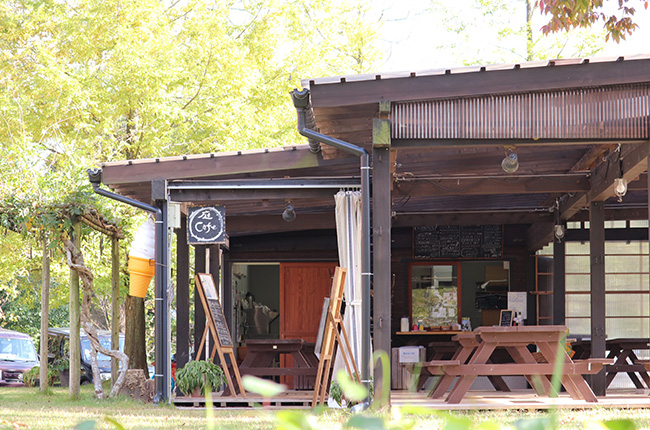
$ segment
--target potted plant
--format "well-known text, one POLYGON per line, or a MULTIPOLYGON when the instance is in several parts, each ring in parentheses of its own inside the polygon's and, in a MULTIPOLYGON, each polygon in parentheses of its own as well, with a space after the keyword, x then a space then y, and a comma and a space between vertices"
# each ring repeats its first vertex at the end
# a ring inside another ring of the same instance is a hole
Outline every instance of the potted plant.
POLYGON ((210 389, 217 389, 225 383, 225 378, 222 368, 211 361, 200 360, 189 362, 181 369, 176 372, 176 383, 180 391, 187 396, 202 396, 206 387, 210 387, 210 389))

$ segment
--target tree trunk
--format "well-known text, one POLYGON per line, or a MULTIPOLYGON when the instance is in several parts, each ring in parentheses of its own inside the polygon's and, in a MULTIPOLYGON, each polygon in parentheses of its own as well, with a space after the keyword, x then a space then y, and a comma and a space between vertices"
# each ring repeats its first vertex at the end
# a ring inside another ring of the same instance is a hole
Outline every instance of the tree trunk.
MULTIPOLYGON (((119 242, 117 238, 113 236, 111 239, 111 321, 111 348, 114 350, 119 350, 119 338, 120 318, 119 305, 120 307, 119 286, 119 242)), ((112 384, 115 384, 118 376, 119 364, 117 359, 112 359, 111 364, 112 384)))
POLYGON ((91 363, 93 374, 93 381, 95 388, 95 397, 102 399, 104 396, 99 368, 97 360, 97 352, 100 352, 110 357, 119 358, 121 365, 121 369, 118 377, 110 392, 110 397, 115 397, 120 390, 124 383, 128 366, 128 357, 125 353, 115 350, 110 350, 103 347, 99 341, 96 328, 92 323, 91 310, 90 312, 93 290, 93 273, 85 266, 83 255, 69 239, 63 237, 67 258, 68 266, 77 271, 83 282, 84 291, 81 306, 81 322, 91 344, 91 363))
POLYGON ((144 299, 127 295, 125 303, 125 320, 126 324, 125 331, 125 352, 129 358, 129 369, 142 369, 145 373, 145 377, 149 378, 146 354, 145 326, 144 299))
POLYGON ((40 365, 39 382, 41 391, 46 391, 49 385, 48 374, 48 342, 47 344, 49 321, 49 300, 50 276, 49 239, 44 235, 43 242, 42 269, 41 304, 41 325, 40 332, 41 336, 40 347, 40 365))
MULTIPOLYGON (((81 362, 80 331, 81 326, 80 307, 80 282, 79 273, 70 267, 69 317, 70 321, 69 367, 69 394, 71 398, 75 399, 79 398, 80 394, 81 362)), ((81 238, 81 225, 78 219, 73 219, 73 231, 72 236, 75 246, 80 250, 81 238)))

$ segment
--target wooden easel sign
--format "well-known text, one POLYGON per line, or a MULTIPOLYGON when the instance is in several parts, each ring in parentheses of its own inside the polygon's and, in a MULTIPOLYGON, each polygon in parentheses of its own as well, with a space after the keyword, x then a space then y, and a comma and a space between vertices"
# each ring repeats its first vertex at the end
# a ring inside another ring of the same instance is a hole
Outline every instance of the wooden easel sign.
POLYGON ((348 373, 353 380, 360 382, 359 373, 351 351, 352 351, 343 322, 341 311, 341 307, 343 299, 343 289, 347 273, 347 269, 340 267, 336 267, 330 292, 329 304, 325 320, 324 331, 322 335, 322 344, 320 349, 319 364, 316 379, 314 386, 314 392, 312 402, 312 407, 324 403, 328 388, 332 366, 335 355, 337 344, 340 351, 348 373))
POLYGON ((195 284, 205 311, 206 319, 206 327, 196 353, 196 360, 199 360, 205 344, 208 331, 211 332, 215 341, 210 356, 210 360, 214 360, 215 352, 219 357, 220 363, 225 375, 232 394, 237 397, 237 392, 232 380, 229 365, 225 359, 225 355, 229 356, 230 362, 241 396, 246 397, 237 363, 234 354, 234 347, 231 336, 228 329, 212 275, 204 273, 198 273, 195 277, 195 284))

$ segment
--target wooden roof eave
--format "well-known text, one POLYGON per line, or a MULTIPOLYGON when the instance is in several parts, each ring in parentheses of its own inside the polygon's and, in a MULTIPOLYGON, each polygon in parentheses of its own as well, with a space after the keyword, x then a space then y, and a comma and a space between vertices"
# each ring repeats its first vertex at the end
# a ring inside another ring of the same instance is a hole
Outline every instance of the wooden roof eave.
POLYGON ((121 162, 106 163, 102 164, 102 181, 106 186, 121 185, 132 183, 144 183, 159 179, 199 179, 203 178, 287 170, 319 168, 337 165, 350 162, 344 158, 352 158, 356 161, 356 157, 343 157, 325 160, 320 153, 315 154, 310 151, 308 145, 298 145, 289 147, 250 151, 242 151, 220 154, 207 154, 199 156, 170 157, 155 159, 133 160, 121 162))
POLYGON ((482 95, 542 91, 571 88, 578 88, 646 83, 650 82, 650 58, 628 60, 597 62, 586 60, 577 63, 563 64, 559 62, 548 61, 545 67, 526 67, 515 65, 508 69, 495 69, 481 68, 468 71, 462 70, 458 73, 447 70, 440 74, 419 76, 415 74, 404 77, 383 79, 377 74, 379 78, 354 81, 342 78, 336 83, 317 80, 308 81, 312 105, 314 109, 336 106, 340 107, 388 101, 394 102, 449 98, 473 97, 482 95))

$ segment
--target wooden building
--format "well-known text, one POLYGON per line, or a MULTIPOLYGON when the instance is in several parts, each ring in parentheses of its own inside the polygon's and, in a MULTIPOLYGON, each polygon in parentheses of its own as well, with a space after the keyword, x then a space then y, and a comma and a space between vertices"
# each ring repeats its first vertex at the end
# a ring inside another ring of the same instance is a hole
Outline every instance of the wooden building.
MULTIPOLYGON (((563 60, 410 73, 349 76, 305 80, 303 91, 293 92, 300 132, 309 138, 308 144, 281 148, 105 163, 95 185, 112 188, 110 193, 162 209, 163 219, 170 204, 179 204, 184 215, 190 205, 224 204, 229 247, 197 246, 191 263, 184 218, 177 232, 176 306, 178 311, 176 356, 180 366, 189 359, 189 297, 191 273, 220 268, 224 308, 235 342, 250 336, 300 337, 313 341, 324 296, 328 294, 330 269, 337 264, 333 195, 341 188, 364 189, 372 220, 365 226, 372 291, 372 336, 374 349, 388 350, 398 344, 401 318, 422 319, 424 325, 446 327, 468 316, 473 326, 493 323, 494 310, 507 306, 506 292, 523 292, 527 324, 565 324, 565 240, 589 241, 590 332, 593 356, 604 357, 606 333, 605 221, 624 220, 623 229, 607 231, 607 239, 648 240, 647 227, 633 228, 629 220, 648 220, 648 186, 650 94, 650 57, 636 58, 563 60), (538 251, 552 243, 553 261, 535 256, 538 251), (295 211, 296 219, 288 223, 281 217, 289 202, 295 211), (567 225, 584 227, 587 221, 590 229, 566 229, 567 225)), ((200 306, 196 306, 195 336, 202 333, 200 306)), ((594 377, 594 392, 604 393, 603 382, 594 377)), ((649 303, 647 287, 637 296, 649 303)), ((648 326, 647 312, 638 319, 648 326)), ((166 394, 160 381, 158 393, 166 394)))

